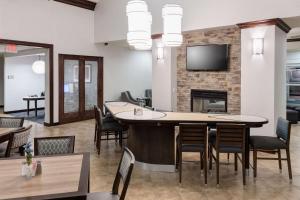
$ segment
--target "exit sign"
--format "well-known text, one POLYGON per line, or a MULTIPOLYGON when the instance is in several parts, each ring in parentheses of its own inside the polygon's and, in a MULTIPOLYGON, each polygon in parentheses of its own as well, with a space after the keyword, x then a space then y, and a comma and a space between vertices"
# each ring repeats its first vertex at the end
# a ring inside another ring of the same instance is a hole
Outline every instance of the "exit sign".
POLYGON ((17 46, 14 44, 7 44, 5 48, 5 52, 10 53, 17 53, 17 46))

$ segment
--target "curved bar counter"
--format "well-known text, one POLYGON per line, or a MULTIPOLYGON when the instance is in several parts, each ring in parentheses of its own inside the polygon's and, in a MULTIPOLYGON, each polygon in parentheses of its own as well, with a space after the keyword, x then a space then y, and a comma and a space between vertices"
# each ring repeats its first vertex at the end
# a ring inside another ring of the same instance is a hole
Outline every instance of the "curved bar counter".
MULTIPOLYGON (((162 171, 175 172, 175 142, 175 127, 180 123, 206 123, 209 125, 214 125, 217 123, 228 123, 247 124, 246 143, 248 143, 250 134, 250 128, 256 127, 260 127, 269 122, 267 119, 261 117, 240 115, 218 114, 189 113, 177 112, 159 112, 150 110, 143 108, 143 115, 139 116, 134 115, 134 108, 141 108, 138 106, 124 102, 109 102, 104 104, 105 106, 115 119, 124 124, 130 125, 129 126, 128 146, 134 154, 139 165, 140 165, 145 169, 156 171, 162 171)), ((249 145, 246 145, 246 167, 249 168, 249 145)))

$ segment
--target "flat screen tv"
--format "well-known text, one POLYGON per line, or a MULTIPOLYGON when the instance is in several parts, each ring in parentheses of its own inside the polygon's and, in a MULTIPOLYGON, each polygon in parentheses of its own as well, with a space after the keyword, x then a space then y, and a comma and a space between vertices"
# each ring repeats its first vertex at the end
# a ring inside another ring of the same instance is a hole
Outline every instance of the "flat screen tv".
POLYGON ((188 46, 186 52, 187 50, 187 70, 190 71, 226 71, 228 68, 228 59, 229 45, 227 44, 220 44, 222 45, 214 44, 210 44, 208 45, 188 46))

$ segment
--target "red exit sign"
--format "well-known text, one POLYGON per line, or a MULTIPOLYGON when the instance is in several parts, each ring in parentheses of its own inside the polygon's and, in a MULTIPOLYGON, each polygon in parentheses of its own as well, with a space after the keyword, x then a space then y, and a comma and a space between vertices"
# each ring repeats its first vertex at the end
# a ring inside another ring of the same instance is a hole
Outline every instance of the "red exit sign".
POLYGON ((17 46, 14 44, 7 44, 5 48, 5 52, 10 53, 17 53, 17 46))

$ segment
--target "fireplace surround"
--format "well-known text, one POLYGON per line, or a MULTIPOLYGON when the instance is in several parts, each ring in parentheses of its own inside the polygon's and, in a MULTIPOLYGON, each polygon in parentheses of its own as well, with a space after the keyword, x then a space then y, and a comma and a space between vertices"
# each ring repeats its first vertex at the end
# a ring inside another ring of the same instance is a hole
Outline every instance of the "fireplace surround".
POLYGON ((212 113, 226 113, 227 111, 227 91, 206 90, 200 90, 192 89, 191 92, 191 112, 212 113))

